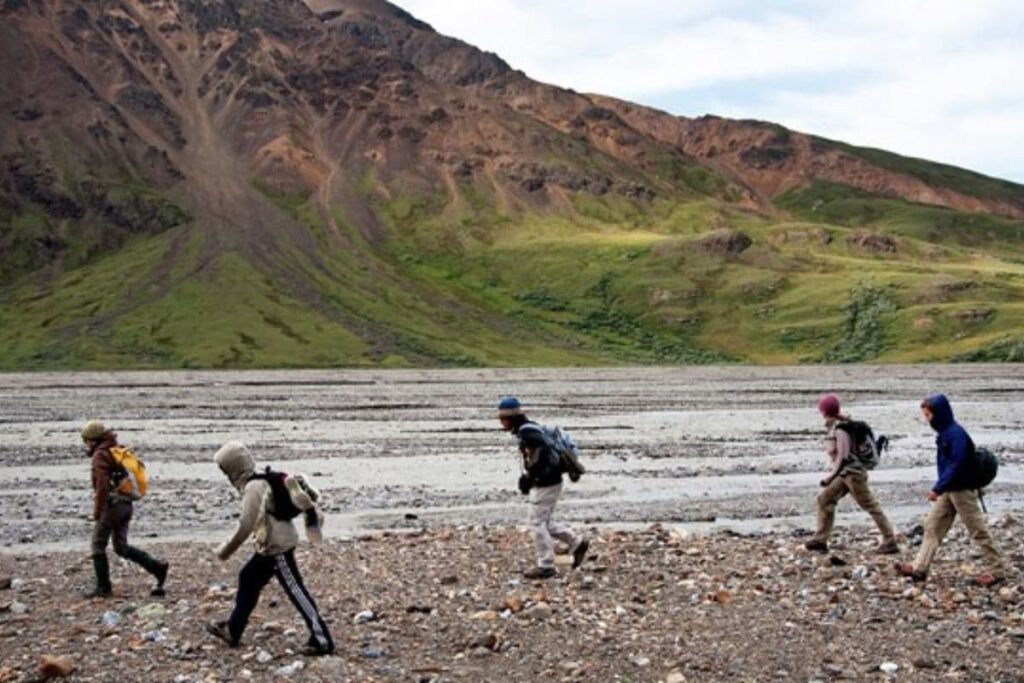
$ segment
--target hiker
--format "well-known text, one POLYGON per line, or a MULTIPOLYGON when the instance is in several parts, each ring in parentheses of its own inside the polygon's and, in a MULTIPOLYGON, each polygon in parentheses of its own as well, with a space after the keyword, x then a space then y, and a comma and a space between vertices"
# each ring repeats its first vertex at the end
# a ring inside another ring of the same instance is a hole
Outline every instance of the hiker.
POLYGON ((818 409, 824 421, 827 432, 824 445, 832 467, 828 477, 821 481, 822 490, 817 498, 818 518, 817 533, 804 544, 808 550, 824 553, 828 551, 828 540, 834 527, 836 508, 839 501, 849 493, 860 507, 872 517, 881 535, 881 540, 874 550, 879 554, 897 554, 899 549, 893 528, 868 485, 868 470, 877 465, 878 449, 869 427, 863 423, 855 422, 841 412, 841 405, 838 397, 830 394, 822 397, 818 404, 818 409))
POLYGON ((562 469, 559 458, 550 445, 541 426, 527 418, 519 400, 514 397, 506 397, 499 404, 499 419, 503 430, 511 433, 517 437, 522 458, 522 472, 518 484, 521 494, 530 496, 530 515, 529 524, 533 533, 539 558, 536 566, 523 573, 526 579, 544 579, 556 576, 554 538, 567 544, 573 557, 572 568, 576 569, 582 564, 589 547, 589 542, 566 525, 553 521, 553 513, 562 491, 562 469))
MULTIPOLYGON (((335 649, 328 627, 304 584, 295 560, 295 548, 298 543, 298 537, 292 518, 277 511, 290 501, 281 502, 270 479, 275 474, 257 475, 254 461, 245 445, 230 441, 215 454, 215 462, 242 496, 241 511, 235 532, 215 552, 221 561, 227 561, 251 535, 254 539, 256 552, 241 569, 235 605, 228 620, 208 623, 207 630, 231 647, 237 647, 262 591, 271 578, 275 577, 306 623, 311 635, 302 653, 308 656, 331 655, 335 649)), ((283 495, 292 499, 305 498, 298 508, 313 511, 318 494, 303 481, 301 490, 287 490, 283 495)))
POLYGON ((897 572, 918 582, 926 581, 931 564, 942 541, 950 529, 957 515, 961 518, 972 539, 979 547, 989 570, 977 577, 977 584, 987 588, 1005 581, 1009 573, 1007 565, 996 547, 988 530, 981 505, 975 445, 966 430, 955 420, 952 408, 945 394, 937 394, 924 400, 921 405, 922 415, 936 433, 938 479, 926 497, 933 505, 924 522, 924 538, 914 563, 897 563, 897 572))
POLYGON ((112 596, 109 562, 106 549, 112 538, 114 551, 117 555, 137 564, 155 577, 157 583, 150 593, 155 596, 164 596, 164 584, 168 575, 169 563, 158 560, 139 548, 129 545, 128 540, 129 525, 133 514, 133 500, 131 483, 126 482, 128 473, 115 457, 114 453, 123 451, 118 443, 116 433, 106 428, 102 422, 93 420, 85 424, 81 432, 81 437, 91 461, 91 477, 94 499, 93 513, 94 527, 91 544, 92 560, 96 578, 96 586, 85 594, 89 598, 103 598, 112 596))

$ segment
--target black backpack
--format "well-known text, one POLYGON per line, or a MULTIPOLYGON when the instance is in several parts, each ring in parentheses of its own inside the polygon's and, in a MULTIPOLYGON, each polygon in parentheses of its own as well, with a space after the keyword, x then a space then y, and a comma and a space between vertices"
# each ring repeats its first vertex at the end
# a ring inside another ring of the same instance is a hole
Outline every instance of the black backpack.
POLYGON ((866 422, 853 420, 837 422, 835 429, 840 429, 849 434, 854 445, 853 450, 855 455, 867 469, 871 470, 877 466, 881 453, 888 448, 889 438, 883 435, 876 438, 872 429, 866 422))
POLYGON ((272 516, 281 521, 290 521, 303 514, 303 510, 296 506, 285 483, 286 473, 273 471, 268 465, 263 474, 255 474, 249 480, 264 480, 270 485, 272 496, 272 506, 269 511, 272 516))
POLYGON ((999 461, 997 456, 987 448, 982 447, 980 448, 973 448, 974 455, 973 456, 974 464, 973 468, 976 488, 983 489, 992 483, 998 474, 999 461))

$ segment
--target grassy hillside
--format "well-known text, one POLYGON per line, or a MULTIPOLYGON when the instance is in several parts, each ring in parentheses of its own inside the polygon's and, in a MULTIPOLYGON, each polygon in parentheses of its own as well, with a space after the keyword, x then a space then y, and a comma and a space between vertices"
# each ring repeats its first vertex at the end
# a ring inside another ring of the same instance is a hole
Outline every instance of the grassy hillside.
MULTIPOLYGON (((1003 219, 958 213, 874 197, 842 186, 818 184, 780 199, 790 219, 769 219, 711 199, 649 205, 618 199, 580 198, 577 215, 503 215, 493 198, 467 185, 458 196, 391 197, 375 205, 391 236, 379 246, 356 241, 349 251, 325 248, 317 263, 295 254, 296 284, 262 271, 240 253, 228 251, 208 261, 199 230, 187 225, 130 241, 127 248, 51 279, 39 274, 6 287, 0 308, 1 368, 354 366, 387 365, 560 365, 613 363, 810 362, 965 360, 1020 360, 1024 333, 1024 224, 1003 219)), ((326 232, 310 199, 276 194, 275 203, 324 241, 326 232)))

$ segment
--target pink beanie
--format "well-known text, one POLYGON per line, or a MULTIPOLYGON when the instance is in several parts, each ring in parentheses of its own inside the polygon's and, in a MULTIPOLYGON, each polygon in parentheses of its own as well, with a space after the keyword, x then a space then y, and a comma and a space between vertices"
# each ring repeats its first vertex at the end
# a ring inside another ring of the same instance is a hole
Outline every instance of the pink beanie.
POLYGON ((840 401, 838 397, 832 394, 829 394, 822 396, 818 403, 818 410, 826 418, 838 416, 840 411, 840 401))

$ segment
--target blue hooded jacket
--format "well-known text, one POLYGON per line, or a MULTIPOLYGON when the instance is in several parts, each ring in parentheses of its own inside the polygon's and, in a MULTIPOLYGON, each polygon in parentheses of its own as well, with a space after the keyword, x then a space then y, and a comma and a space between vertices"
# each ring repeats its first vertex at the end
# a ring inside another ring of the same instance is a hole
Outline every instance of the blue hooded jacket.
POLYGON ((969 490, 977 487, 974 481, 974 470, 972 461, 974 456, 974 445, 969 435, 960 424, 955 421, 953 410, 946 396, 941 393, 928 398, 927 403, 931 408, 933 415, 931 425, 938 435, 936 439, 938 480, 933 488, 934 493, 941 494, 951 491, 969 490))

